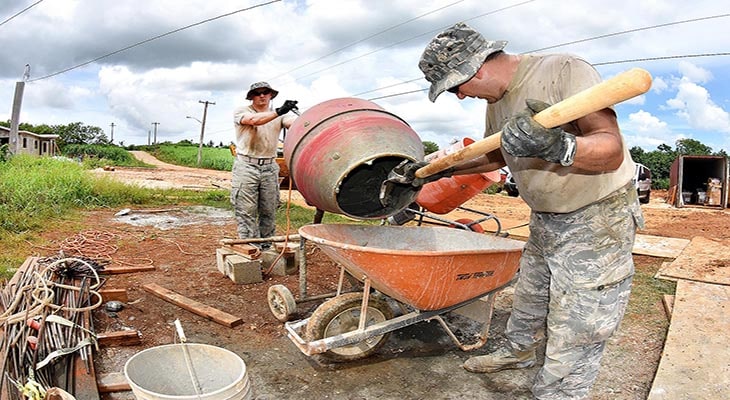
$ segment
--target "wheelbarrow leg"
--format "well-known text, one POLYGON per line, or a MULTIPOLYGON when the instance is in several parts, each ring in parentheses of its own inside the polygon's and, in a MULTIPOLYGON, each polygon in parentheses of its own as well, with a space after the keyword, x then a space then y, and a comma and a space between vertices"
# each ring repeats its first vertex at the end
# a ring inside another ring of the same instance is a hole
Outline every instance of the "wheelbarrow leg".
POLYGON ((486 303, 487 311, 486 309, 485 321, 482 325, 482 328, 478 339, 475 343, 465 344, 460 341, 440 315, 433 317, 435 319, 440 323, 454 343, 463 351, 471 351, 482 347, 487 341, 493 313, 495 296, 500 290, 496 290, 489 293, 486 297, 486 303))

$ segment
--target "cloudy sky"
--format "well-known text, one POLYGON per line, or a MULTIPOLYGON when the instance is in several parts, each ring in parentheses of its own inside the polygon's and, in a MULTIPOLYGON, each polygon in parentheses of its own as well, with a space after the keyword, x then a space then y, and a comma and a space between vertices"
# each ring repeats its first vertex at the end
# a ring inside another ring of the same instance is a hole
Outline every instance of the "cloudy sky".
POLYGON ((264 79, 280 92, 274 107, 289 99, 298 100, 302 111, 328 99, 358 97, 372 101, 408 122, 421 138, 445 147, 453 137, 482 137, 485 101, 472 99, 460 100, 447 93, 431 104, 424 89, 428 87, 417 65, 422 50, 434 35, 452 24, 463 20, 491 39, 508 40, 507 53, 576 53, 595 65, 605 79, 636 66, 648 70, 654 78, 651 92, 616 106, 627 143, 652 151, 661 143, 674 147, 677 139, 690 138, 730 153, 730 55, 730 12, 725 2, 705 0, 507 0, 103 0, 5 0, 0 2, 0 119, 9 121, 16 82, 22 80, 26 63, 31 66, 22 104, 21 122, 50 125, 77 122, 100 127, 110 136, 114 123, 114 143, 145 144, 157 121, 157 141, 199 140, 204 100, 216 103, 208 108, 205 141, 227 144, 233 140, 232 109, 247 102, 244 96, 250 84, 264 79))

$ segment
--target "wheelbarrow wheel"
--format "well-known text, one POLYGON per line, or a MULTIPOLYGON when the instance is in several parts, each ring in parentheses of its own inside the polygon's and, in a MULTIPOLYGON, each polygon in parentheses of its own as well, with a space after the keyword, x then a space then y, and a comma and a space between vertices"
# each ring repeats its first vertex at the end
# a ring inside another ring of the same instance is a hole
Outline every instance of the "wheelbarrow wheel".
MULTIPOLYGON (((309 342, 343 334, 358 329, 363 297, 363 293, 347 293, 335 297, 321 304, 311 316, 307 325, 306 337, 309 342)), ((342 362, 357 360, 368 357, 378 350, 388 338, 390 333, 372 337, 355 344, 333 348, 324 353, 319 356, 327 361, 342 362)), ((368 305, 366 327, 388 320, 393 318, 393 311, 386 301, 376 295, 370 295, 368 305)))
POLYGON ((287 322, 296 314, 296 302, 290 290, 284 285, 277 284, 269 287, 267 295, 268 304, 271 311, 276 319, 282 322, 287 322))

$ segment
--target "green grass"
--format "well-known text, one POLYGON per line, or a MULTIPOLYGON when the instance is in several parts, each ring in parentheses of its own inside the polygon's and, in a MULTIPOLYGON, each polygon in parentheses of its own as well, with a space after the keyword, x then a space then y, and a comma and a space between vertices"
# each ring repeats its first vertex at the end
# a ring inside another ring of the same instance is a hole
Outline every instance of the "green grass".
MULTIPOLYGON (((154 147, 154 149, 147 149, 157 158, 162 161, 173 164, 191 167, 198 167, 197 162, 198 146, 163 144, 154 147)), ((201 154, 201 161, 200 168, 229 171, 232 169, 234 159, 231 155, 229 148, 213 148, 203 146, 201 154)))
POLYGON ((0 277, 7 277, 27 258, 28 243, 43 230, 72 220, 77 217, 79 209, 111 209, 133 206, 154 206, 199 204, 217 207, 229 207, 228 191, 221 190, 200 192, 176 189, 149 189, 130 186, 106 177, 97 177, 89 173, 84 166, 73 160, 19 155, 0 163, 0 237, 3 249, 0 259, 0 277))

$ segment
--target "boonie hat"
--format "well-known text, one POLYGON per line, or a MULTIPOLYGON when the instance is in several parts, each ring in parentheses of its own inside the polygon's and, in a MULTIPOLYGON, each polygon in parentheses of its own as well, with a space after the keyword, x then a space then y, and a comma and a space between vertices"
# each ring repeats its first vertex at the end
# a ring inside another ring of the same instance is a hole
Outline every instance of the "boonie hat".
POLYGON ((495 41, 487 40, 479 33, 465 23, 460 22, 447 29, 435 37, 425 49, 419 62, 419 67, 424 74, 426 80, 430 82, 429 98, 433 103, 439 95, 446 90, 464 83, 473 77, 490 54, 502 50, 506 45, 508 41, 495 41))
POLYGON ((271 99, 275 98, 278 94, 278 91, 274 90, 267 82, 257 82, 252 84, 250 87, 249 91, 247 92, 246 99, 250 101, 253 97, 253 93, 252 92, 258 89, 265 88, 271 90, 272 94, 271 99))

